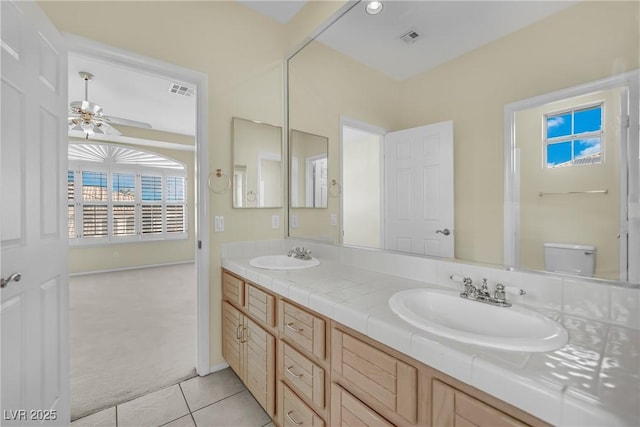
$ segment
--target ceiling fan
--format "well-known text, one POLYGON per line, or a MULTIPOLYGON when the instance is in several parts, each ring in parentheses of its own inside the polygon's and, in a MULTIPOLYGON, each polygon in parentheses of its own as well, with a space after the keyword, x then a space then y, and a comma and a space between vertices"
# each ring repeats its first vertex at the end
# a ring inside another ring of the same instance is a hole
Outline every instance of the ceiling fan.
POLYGON ((82 131, 85 135, 86 139, 95 134, 121 135, 121 133, 110 124, 118 124, 142 128, 151 128, 150 124, 118 117, 104 115, 101 106, 88 101, 88 84, 94 77, 92 73, 81 71, 78 73, 85 83, 85 96, 83 101, 74 101, 70 103, 69 111, 68 124, 70 131, 82 131))

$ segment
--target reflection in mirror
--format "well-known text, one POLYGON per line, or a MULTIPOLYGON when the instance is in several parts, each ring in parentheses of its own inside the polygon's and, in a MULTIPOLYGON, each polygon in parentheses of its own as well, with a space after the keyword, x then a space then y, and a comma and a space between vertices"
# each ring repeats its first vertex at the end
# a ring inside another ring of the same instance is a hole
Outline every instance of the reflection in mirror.
MULTIPOLYGON (((454 223, 449 235, 454 239, 454 258, 478 263, 544 269, 544 243, 582 243, 596 246, 597 257, 594 276, 602 278, 624 277, 623 268, 618 271, 610 266, 620 254, 607 261, 602 252, 613 246, 592 239, 583 225, 573 236, 548 236, 531 238, 541 230, 554 228, 547 210, 562 210, 563 196, 537 196, 539 192, 556 192, 552 187, 535 190, 536 203, 529 215, 534 227, 520 236, 535 246, 535 260, 516 264, 507 262, 504 232, 509 200, 505 201, 505 105, 636 70, 640 65, 640 30, 637 19, 640 9, 639 2, 575 1, 470 2, 432 1, 390 1, 378 15, 370 16, 364 12, 364 2, 358 3, 288 61, 289 126, 325 136, 329 138, 328 179, 346 183, 341 175, 341 119, 347 117, 391 132, 447 121, 453 121, 454 223), (399 37, 410 30, 418 34, 407 43, 399 37)), ((328 210, 312 210, 304 214, 292 207, 290 213, 290 235, 342 243, 348 216, 338 198, 328 197, 328 210)), ((595 194, 588 196, 610 204, 598 206, 583 206, 580 217, 597 217, 605 210, 622 212, 623 205, 617 200, 630 201, 623 207, 633 215, 637 211, 638 195, 623 188, 619 179, 617 193, 595 194)), ((543 171, 542 153, 561 152, 565 162, 581 157, 579 147, 590 145, 589 141, 576 144, 571 159, 567 158, 568 144, 537 145, 539 153, 528 167, 543 171)), ((544 172, 559 174, 578 169, 586 176, 595 165, 548 168, 544 172)), ((396 195, 386 181, 380 196, 383 201, 396 195)), ((521 186, 536 179, 522 167, 521 186)), ((632 120, 637 120, 637 101, 629 103, 632 120)), ((608 165, 610 159, 605 140, 602 166, 608 165)), ((550 118, 563 116, 564 111, 553 109, 550 118)), ((631 219, 629 226, 640 227, 639 219, 631 219)), ((629 163, 619 163, 619 170, 629 169, 629 163)), ((636 275, 627 279, 635 284, 639 281, 636 275)), ((586 186, 582 189, 597 189, 610 187, 586 186)), ((628 157, 637 162, 637 151, 628 157)), ((602 132, 609 132, 605 119, 602 132)), ((629 139, 637 142, 637 131, 629 139)), ((540 118, 538 130, 544 125, 540 118)), ((639 180, 637 174, 628 178, 639 180)))
POLYGON ((521 101, 507 107, 507 117, 511 117, 512 141, 508 141, 507 149, 511 151, 504 161, 516 163, 508 180, 509 188, 505 203, 511 198, 516 210, 507 210, 505 236, 513 236, 513 240, 505 238, 505 263, 525 268, 616 280, 638 282, 637 263, 628 261, 640 258, 640 231, 630 223, 629 206, 621 194, 637 195, 640 184, 640 180, 632 178, 638 176, 638 153, 630 145, 637 145, 637 139, 632 137, 629 145, 627 141, 627 109, 630 104, 637 104, 637 94, 629 89, 638 78, 638 73, 627 74, 546 95, 543 102, 540 98, 521 101))
POLYGON ((290 203, 292 208, 327 208, 328 184, 328 138, 293 129, 290 134, 290 203))
POLYGON ((233 133, 233 208, 269 208, 282 207, 282 131, 281 127, 235 117, 232 119, 233 133))

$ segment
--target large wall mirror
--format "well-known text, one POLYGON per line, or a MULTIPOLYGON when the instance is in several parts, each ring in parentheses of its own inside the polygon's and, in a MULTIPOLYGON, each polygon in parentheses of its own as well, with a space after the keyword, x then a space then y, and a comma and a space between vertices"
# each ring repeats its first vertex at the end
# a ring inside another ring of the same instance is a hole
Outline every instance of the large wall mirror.
POLYGON ((329 138, 327 181, 338 183, 337 197, 328 196, 326 209, 304 211, 290 205, 290 236, 427 255, 445 256, 478 263, 596 277, 605 280, 640 283, 640 275, 633 265, 640 255, 640 219, 638 215, 638 77, 640 42, 638 2, 579 1, 515 2, 388 1, 376 16, 365 13, 366 1, 346 5, 343 14, 288 61, 289 127, 329 138), (566 267, 545 264, 545 253, 570 257, 580 252, 594 261, 589 271, 589 259, 567 261, 566 267), (367 142, 351 143, 349 137, 367 133, 367 142), (389 232, 389 224, 395 224, 396 232, 389 232), (625 128, 627 114, 632 124, 625 128))
POLYGON ((255 121, 234 117, 232 121, 233 149, 233 208, 273 208, 282 207, 283 193, 282 178, 283 174, 282 159, 282 128, 277 126, 255 121))

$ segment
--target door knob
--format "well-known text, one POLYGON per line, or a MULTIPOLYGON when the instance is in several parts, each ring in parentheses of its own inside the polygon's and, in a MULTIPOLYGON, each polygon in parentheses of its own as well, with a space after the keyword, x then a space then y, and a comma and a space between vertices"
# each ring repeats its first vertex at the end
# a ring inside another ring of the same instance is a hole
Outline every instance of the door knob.
POLYGON ((451 231, 447 228, 446 228, 442 230, 436 230, 436 234, 439 233, 443 234, 443 235, 447 236, 451 234, 451 231))
POLYGON ((19 282, 21 279, 21 274, 19 273, 12 273, 7 279, 3 278, 0 279, 0 288, 4 288, 5 287, 12 282, 19 282))

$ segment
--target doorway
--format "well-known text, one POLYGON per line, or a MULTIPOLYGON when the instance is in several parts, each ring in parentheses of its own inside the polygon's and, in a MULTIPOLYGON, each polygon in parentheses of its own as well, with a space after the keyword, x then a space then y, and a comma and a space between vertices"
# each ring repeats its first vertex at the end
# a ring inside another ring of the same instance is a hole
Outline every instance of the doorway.
MULTIPOLYGON (((161 381, 179 381, 193 374, 204 375, 210 373, 209 356, 209 271, 208 228, 206 216, 208 197, 207 181, 208 163, 206 136, 207 99, 206 76, 196 72, 100 44, 96 42, 71 35, 65 35, 70 54, 85 57, 97 62, 108 63, 120 69, 125 69, 173 82, 179 82, 182 87, 191 89, 196 108, 191 118, 195 126, 195 135, 191 137, 191 146, 186 147, 184 140, 163 139, 160 143, 136 129, 130 129, 133 133, 119 136, 107 135, 102 137, 111 145, 119 144, 151 153, 161 152, 169 157, 177 153, 184 163, 189 163, 184 191, 190 195, 185 199, 187 215, 176 218, 176 209, 183 207, 162 198, 162 203, 166 205, 166 223, 163 229, 171 241, 165 241, 165 246, 179 242, 174 231, 178 222, 188 228, 183 241, 188 247, 190 261, 185 259, 169 260, 161 255, 172 251, 160 248, 164 242, 156 242, 154 251, 139 250, 137 255, 127 253, 136 245, 133 241, 111 251, 109 257, 124 259, 140 255, 140 264, 135 267, 111 265, 92 278, 92 286, 107 281, 124 288, 119 303, 117 294, 112 294, 114 307, 120 309, 129 304, 133 313, 142 316, 140 323, 150 325, 157 322, 157 334, 148 328, 148 336, 140 338, 140 346, 155 333, 158 352, 168 337, 161 331, 171 317, 175 318, 176 308, 181 305, 185 310, 191 310, 191 330, 192 340, 181 341, 176 333, 176 343, 191 343, 185 351, 190 353, 190 368, 175 370, 158 368, 158 364, 150 360, 141 366, 136 362, 141 370, 157 369, 158 387, 167 385, 161 381), (156 286, 157 292, 150 292, 148 286, 154 276, 156 285, 165 282, 165 293, 156 286), (170 303, 161 297, 171 291, 179 291, 170 303), (162 306, 174 314, 163 316, 157 308, 162 306), (146 311, 145 302, 156 304, 155 311, 146 311), (159 259, 151 256, 152 252, 160 255, 159 259), (146 322, 155 315, 156 322, 146 322), (137 305, 128 300, 138 298, 137 305), (138 295, 133 288, 139 284, 138 295)), ((148 177, 158 176, 161 193, 173 191, 177 180, 148 169, 148 177)), ((144 212, 144 205, 141 212, 141 238, 148 237, 153 240, 154 225, 147 222, 153 219, 144 212)), ((123 390, 111 394, 116 401, 100 402, 102 406, 115 404, 118 399, 128 400, 134 396, 130 392, 134 387, 125 386, 123 380, 123 390)), ((74 408, 73 358, 71 364, 72 386, 71 404, 73 419, 93 411, 85 407, 74 408)), ((91 277, 82 275, 70 278, 71 303, 81 300, 82 295, 73 293, 77 283, 91 277)), ((129 165, 124 168, 129 168, 137 181, 144 181, 145 173, 133 169, 154 165, 129 165)), ((123 324, 121 337, 134 328, 134 317, 129 319, 129 327, 123 324)), ((174 354, 167 354, 165 359, 177 361, 174 354)), ((111 322, 106 318, 102 328, 108 328, 111 322)), ((70 87, 76 82, 70 78, 70 87)), ((89 369, 100 370, 99 365, 89 369)), ((149 387, 138 394, 150 391, 149 387)), ((121 353, 128 353, 124 347, 121 353)), ((72 323, 71 334, 75 330, 72 323)))
POLYGON ((348 245, 378 248, 384 248, 384 235, 383 231, 384 217, 384 158, 383 154, 384 130, 376 127, 352 120, 343 118, 341 129, 341 172, 342 190, 341 195, 342 243, 348 245))

